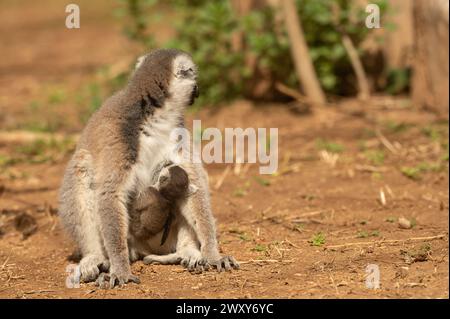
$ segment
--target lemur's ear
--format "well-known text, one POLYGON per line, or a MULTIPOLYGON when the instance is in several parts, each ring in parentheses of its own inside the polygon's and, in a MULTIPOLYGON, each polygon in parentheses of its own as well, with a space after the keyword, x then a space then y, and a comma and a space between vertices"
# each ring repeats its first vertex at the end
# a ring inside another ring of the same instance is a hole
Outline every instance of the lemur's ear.
POLYGON ((144 56, 140 56, 137 60, 135 67, 135 70, 139 68, 142 64, 146 57, 146 55, 142 55, 144 56))
POLYGON ((198 191, 198 187, 195 185, 190 183, 188 187, 188 190, 187 195, 190 196, 194 194, 198 191))

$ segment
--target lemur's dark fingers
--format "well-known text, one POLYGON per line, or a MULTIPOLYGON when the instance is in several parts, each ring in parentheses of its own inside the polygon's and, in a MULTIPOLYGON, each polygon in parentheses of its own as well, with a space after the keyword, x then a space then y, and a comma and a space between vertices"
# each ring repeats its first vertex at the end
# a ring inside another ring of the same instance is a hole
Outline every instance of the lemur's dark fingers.
POLYGON ((128 282, 132 282, 138 284, 142 283, 141 282, 138 276, 131 274, 129 277, 128 282))
POLYGON ((232 267, 235 269, 239 269, 240 267, 239 263, 237 262, 233 256, 228 256, 228 258, 232 267))
POLYGON ((229 261, 228 257, 224 257, 222 260, 224 267, 224 268, 226 271, 230 271, 231 269, 230 261, 229 261))

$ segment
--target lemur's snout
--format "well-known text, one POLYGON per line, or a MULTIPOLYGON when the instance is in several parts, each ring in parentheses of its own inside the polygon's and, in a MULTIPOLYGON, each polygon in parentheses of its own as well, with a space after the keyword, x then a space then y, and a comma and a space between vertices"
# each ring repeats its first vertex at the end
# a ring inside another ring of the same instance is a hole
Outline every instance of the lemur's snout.
POLYGON ((193 96, 194 94, 195 98, 199 97, 199 88, 197 84, 195 84, 193 91, 193 96))
POLYGON ((199 89, 197 84, 195 84, 192 90, 190 98, 189 105, 192 105, 194 102, 196 100, 194 99, 199 97, 199 89))

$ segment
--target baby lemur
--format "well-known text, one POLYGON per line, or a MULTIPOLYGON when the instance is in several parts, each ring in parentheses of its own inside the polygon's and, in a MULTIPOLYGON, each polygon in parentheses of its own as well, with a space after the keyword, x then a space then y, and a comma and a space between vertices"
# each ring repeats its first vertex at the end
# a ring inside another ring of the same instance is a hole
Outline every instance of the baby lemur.
POLYGON ((179 166, 168 162, 159 175, 157 184, 149 187, 146 196, 141 196, 140 202, 136 202, 134 207, 130 210, 130 233, 141 240, 148 240, 162 231, 161 246, 165 243, 173 218, 177 215, 179 203, 187 196, 194 193, 196 188, 195 185, 189 184, 189 178, 186 172, 179 166))
POLYGON ((198 95, 197 78, 197 67, 187 53, 172 49, 153 50, 140 60, 126 87, 107 99, 100 108, 90 119, 83 131, 74 154, 67 167, 61 186, 59 213, 62 224, 78 245, 82 255, 80 262, 81 279, 86 282, 96 280, 101 287, 112 287, 130 282, 139 282, 139 278, 131 273, 130 261, 145 255, 144 262, 178 263, 199 271, 211 266, 219 270, 237 268, 239 264, 230 256, 221 257, 218 248, 215 224, 210 205, 207 175, 202 165, 192 162, 175 152, 179 141, 174 140, 171 133, 178 128, 184 128, 184 115, 186 107, 192 104, 198 95), (135 206, 148 200, 148 190, 155 182, 155 174, 162 163, 168 161, 176 163, 187 173, 190 182, 198 188, 195 193, 178 201, 178 213, 168 230, 167 239, 161 246, 161 233, 143 239, 130 231, 130 213, 135 206))

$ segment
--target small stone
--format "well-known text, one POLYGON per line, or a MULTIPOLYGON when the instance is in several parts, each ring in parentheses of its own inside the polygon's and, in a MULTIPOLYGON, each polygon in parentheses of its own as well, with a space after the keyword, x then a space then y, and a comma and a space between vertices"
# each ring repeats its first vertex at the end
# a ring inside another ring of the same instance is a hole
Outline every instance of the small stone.
POLYGON ((411 222, 408 219, 401 217, 398 220, 398 224, 400 228, 405 229, 410 229, 412 226, 411 222))
POLYGON ((22 233, 23 240, 26 239, 37 231, 37 224, 36 219, 32 216, 25 212, 21 213, 15 217, 14 221, 15 229, 22 233))
POLYGON ((395 278, 402 278, 402 279, 407 277, 408 276, 409 268, 410 267, 402 267, 398 269, 395 275, 395 278))

